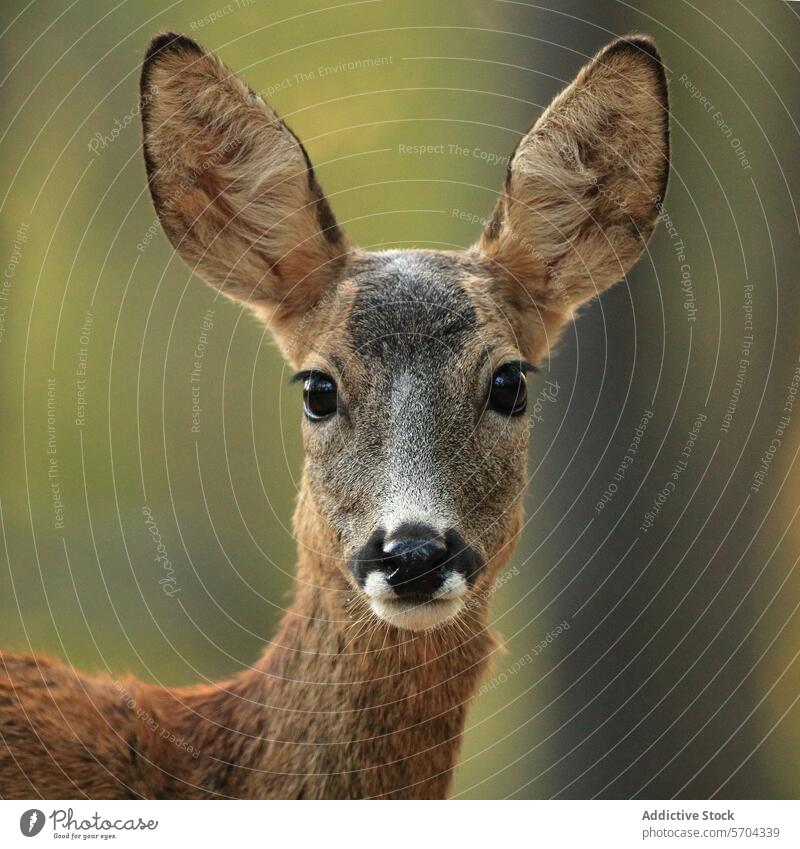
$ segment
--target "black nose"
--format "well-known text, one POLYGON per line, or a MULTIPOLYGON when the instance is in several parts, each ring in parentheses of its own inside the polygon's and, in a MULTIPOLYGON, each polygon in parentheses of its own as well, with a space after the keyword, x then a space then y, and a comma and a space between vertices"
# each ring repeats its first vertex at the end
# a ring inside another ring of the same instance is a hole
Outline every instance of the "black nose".
POLYGON ((408 522, 387 535, 383 529, 376 529, 362 548, 353 553, 349 561, 350 569, 358 585, 364 589, 371 574, 377 572, 389 585, 397 595, 408 601, 428 601, 451 575, 458 574, 469 584, 473 584, 484 567, 483 559, 470 547, 456 530, 450 529, 444 534, 438 533, 428 525, 408 522))
POLYGON ((428 598, 444 584, 446 570, 441 568, 448 559, 448 547, 444 539, 432 530, 421 528, 399 533, 384 540, 382 550, 384 556, 383 569, 387 581, 397 594, 404 598, 428 598))

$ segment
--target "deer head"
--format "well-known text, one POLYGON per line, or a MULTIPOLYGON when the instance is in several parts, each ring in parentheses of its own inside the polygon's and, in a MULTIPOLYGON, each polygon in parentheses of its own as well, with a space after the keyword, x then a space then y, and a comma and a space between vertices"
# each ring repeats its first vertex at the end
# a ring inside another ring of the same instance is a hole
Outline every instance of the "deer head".
MULTIPOLYGON (((402 251, 366 253, 351 246, 338 225, 300 141, 271 108, 213 56, 188 38, 168 33, 152 41, 141 76, 144 149, 151 193, 164 230, 179 254, 199 276, 266 322, 303 387, 305 463, 297 525, 302 545, 317 549, 319 568, 338 570, 334 586, 352 590, 379 619, 401 628, 424 630, 457 617, 474 595, 484 593, 508 556, 520 529, 530 427, 526 415, 526 383, 575 311, 623 276, 639 256, 656 223, 668 173, 668 106, 664 71, 652 41, 638 36, 615 41, 589 62, 518 144, 494 211, 477 244, 466 252, 402 251)), ((330 574, 313 577, 329 586, 330 574)))

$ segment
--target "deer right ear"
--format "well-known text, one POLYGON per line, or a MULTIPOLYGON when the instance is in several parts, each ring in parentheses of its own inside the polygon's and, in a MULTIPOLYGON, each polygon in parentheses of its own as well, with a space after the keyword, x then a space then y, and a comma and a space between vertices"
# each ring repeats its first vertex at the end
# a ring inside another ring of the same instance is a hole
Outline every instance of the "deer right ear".
POLYGON ((348 247, 317 181, 304 148, 284 122, 218 59, 185 36, 169 33, 156 37, 147 49, 141 76, 141 105, 144 155, 152 198, 164 231, 183 260, 204 279, 230 297, 243 301, 279 329, 282 323, 306 311, 321 298, 345 260, 348 247))
POLYGON ((522 139, 512 157, 503 191, 477 249, 506 272, 507 288, 516 306, 535 307, 555 330, 571 316, 575 308, 619 280, 638 258, 656 224, 667 181, 669 156, 667 85, 661 60, 652 41, 641 35, 614 41, 589 62, 522 139))

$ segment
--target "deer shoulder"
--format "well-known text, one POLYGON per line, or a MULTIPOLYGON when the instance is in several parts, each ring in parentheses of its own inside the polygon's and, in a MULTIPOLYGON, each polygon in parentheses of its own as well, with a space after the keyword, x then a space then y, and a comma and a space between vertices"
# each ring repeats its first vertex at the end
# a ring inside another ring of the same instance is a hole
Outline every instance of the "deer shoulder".
POLYGON ((0 654, 0 795, 4 798, 154 798, 165 792, 169 774, 169 760, 176 749, 160 736, 158 716, 148 709, 150 700, 147 687, 135 682, 115 682, 104 676, 91 676, 39 656, 0 654))

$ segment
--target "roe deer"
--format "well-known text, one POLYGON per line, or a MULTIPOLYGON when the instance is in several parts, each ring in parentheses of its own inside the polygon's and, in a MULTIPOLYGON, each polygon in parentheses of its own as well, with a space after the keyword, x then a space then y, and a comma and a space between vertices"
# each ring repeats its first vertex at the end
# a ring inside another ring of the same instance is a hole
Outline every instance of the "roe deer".
POLYGON ((295 597, 274 640, 250 670, 217 684, 171 689, 131 680, 116 683, 35 657, 6 655, 0 667, 0 796, 14 797, 175 798, 442 798, 448 793, 468 707, 498 643, 488 624, 488 597, 521 529, 529 427, 526 421, 526 374, 545 356, 576 309, 622 277, 639 256, 656 224, 668 174, 668 106, 665 74, 653 41, 636 35, 613 42, 586 65, 516 146, 499 200, 476 246, 463 252, 415 250, 366 253, 348 244, 318 183, 303 145, 281 119, 219 60, 186 37, 169 33, 155 38, 146 53, 141 79, 144 154, 150 191, 163 228, 179 255, 206 281, 245 305, 267 324, 303 386, 305 463, 294 520, 299 552, 295 597))

